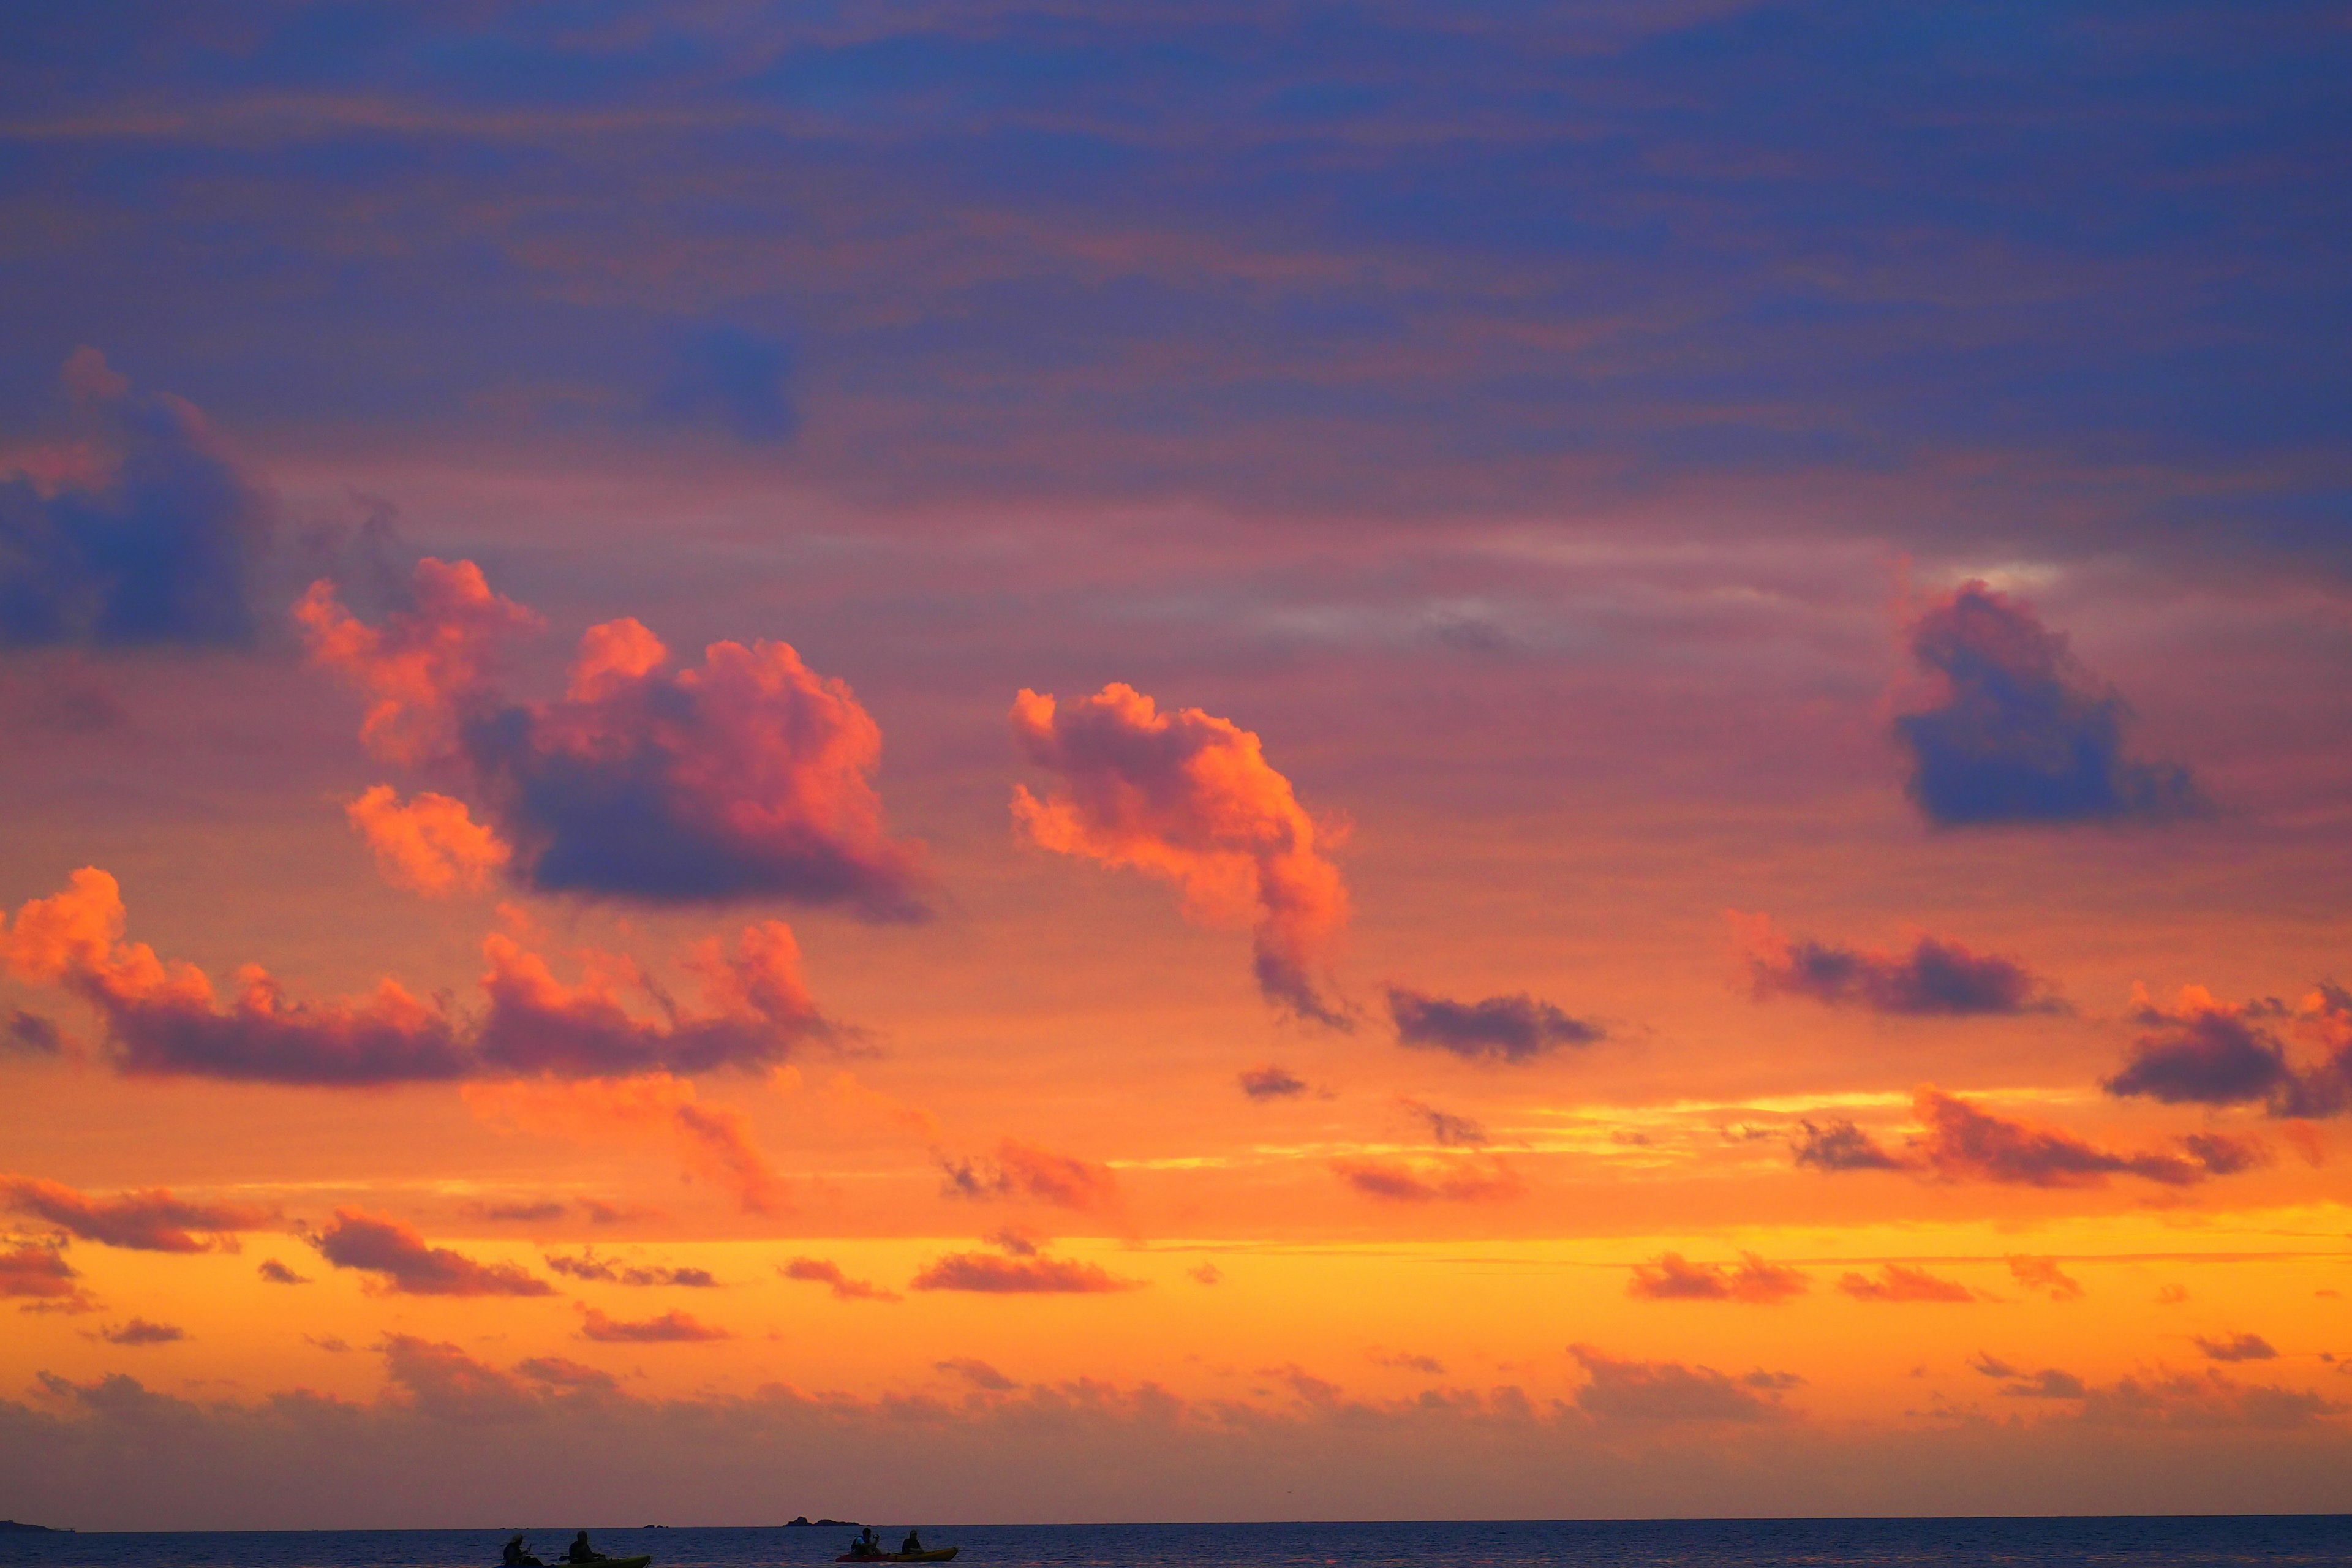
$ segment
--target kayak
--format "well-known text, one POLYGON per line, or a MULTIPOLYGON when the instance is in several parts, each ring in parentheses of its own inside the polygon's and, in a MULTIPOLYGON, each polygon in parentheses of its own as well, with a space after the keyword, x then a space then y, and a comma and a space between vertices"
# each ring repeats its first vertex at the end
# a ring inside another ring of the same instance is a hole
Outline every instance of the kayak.
POLYGON ((954 1546, 913 1552, 886 1553, 845 1553, 835 1559, 835 1563, 945 1563, 955 1558, 960 1549, 954 1546))

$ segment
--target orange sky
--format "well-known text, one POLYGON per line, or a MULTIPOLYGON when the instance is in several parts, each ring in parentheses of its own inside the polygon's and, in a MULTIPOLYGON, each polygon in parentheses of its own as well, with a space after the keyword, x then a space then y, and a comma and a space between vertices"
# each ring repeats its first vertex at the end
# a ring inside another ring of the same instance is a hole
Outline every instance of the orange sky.
POLYGON ((1015 1519, 2352 1509, 2352 595, 2342 553, 2341 360, 2311 352, 2341 313, 2334 145, 2344 32, 2002 22, 1974 44, 1809 6, 1452 20, 1430 11, 1207 38, 1177 16, 813 22, 668 9, 574 35, 491 6, 462 38, 393 7, 373 32, 151 17, 152 48, 0 47, 0 314, 16 345, 0 395, 0 1515, 81 1526, 478 1523, 530 1513, 771 1523, 795 1513, 1015 1519))

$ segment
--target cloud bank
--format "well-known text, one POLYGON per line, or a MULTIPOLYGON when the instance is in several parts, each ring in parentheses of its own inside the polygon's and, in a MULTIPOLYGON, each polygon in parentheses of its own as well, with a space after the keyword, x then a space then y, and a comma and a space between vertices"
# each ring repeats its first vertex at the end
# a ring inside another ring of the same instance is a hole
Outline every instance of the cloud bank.
POLYGON ((123 939, 128 917, 114 877, 86 867, 58 894, 26 902, 0 934, 0 969, 27 980, 58 984, 90 1005, 103 1020, 114 1065, 121 1071, 310 1086, 355 1086, 520 1074, 591 1076, 768 1067, 783 1059, 799 1041, 832 1032, 802 981, 798 948, 788 927, 773 921, 745 927, 732 953, 706 942, 689 954, 706 1004, 700 1012, 683 1008, 632 962, 599 957, 577 986, 558 981, 544 959, 499 933, 485 941, 487 1008, 475 1016, 457 1014, 446 997, 427 1003, 388 978, 368 997, 317 1003, 289 1000, 278 983, 257 965, 237 971, 236 996, 224 1004, 203 971, 123 939), (653 1016, 625 1005, 625 987, 640 992, 653 1016))

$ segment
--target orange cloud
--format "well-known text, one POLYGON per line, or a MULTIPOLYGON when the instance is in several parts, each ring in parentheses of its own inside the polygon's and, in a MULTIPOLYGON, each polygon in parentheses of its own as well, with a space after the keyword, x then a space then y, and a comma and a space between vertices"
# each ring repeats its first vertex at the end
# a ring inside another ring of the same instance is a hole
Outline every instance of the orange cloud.
POLYGON ((331 582, 315 583, 296 611, 314 660, 373 698, 361 734, 373 752, 397 762, 462 769, 479 789, 520 879, 533 888, 675 902, 775 895, 850 905, 877 919, 922 916, 916 848, 888 837, 870 776, 879 763, 881 731, 845 683, 811 671, 792 647, 777 642, 709 644, 701 668, 667 672, 669 652, 645 626, 627 618, 593 627, 583 637, 564 695, 553 702, 513 703, 491 679, 490 658, 500 637, 538 624, 528 611, 491 593, 477 566, 426 560, 416 568, 413 606, 370 628, 341 607, 331 582))
POLYGON ((530 1128, 576 1130, 583 1124, 600 1125, 627 1133, 664 1137, 682 1152, 690 1169, 730 1192, 747 1213, 775 1214, 787 1209, 785 1179, 755 1142, 747 1116, 733 1107, 698 1102, 693 1083, 661 1072, 629 1078, 471 1083, 461 1091, 470 1110, 485 1121, 530 1128))
POLYGON ((1082 1211, 1108 1212, 1117 1208, 1119 1197, 1116 1175, 1107 1164, 1055 1152, 1015 1138, 1001 1140, 993 1157, 975 1156, 958 1161, 940 1160, 949 1195, 978 1199, 999 1198, 1024 1199, 1082 1211))
POLYGON ((788 1279, 825 1283, 837 1300, 894 1302, 900 1300, 897 1293, 876 1286, 870 1281, 847 1278, 838 1264, 830 1260, 799 1257, 778 1268, 779 1276, 788 1279))
POLYGON ((584 1308, 582 1336, 601 1342, 644 1344, 647 1343, 707 1342, 732 1338, 731 1332, 723 1327, 701 1323, 681 1310, 674 1310, 645 1321, 615 1320, 596 1308, 584 1308))
POLYGON ((331 581, 314 582, 293 612, 313 662, 343 677, 373 700, 362 725, 362 742, 376 756, 412 766, 446 759, 458 748, 460 720, 488 691, 497 647, 503 639, 537 630, 543 624, 534 613, 491 590, 478 566, 470 562, 447 563, 429 557, 418 562, 412 578, 413 607, 392 614, 381 628, 358 622, 338 601, 331 581))
POLYGON ((166 1188, 128 1193, 110 1198, 95 1198, 63 1184, 16 1174, 0 1175, 0 1193, 10 1208, 42 1218, 80 1238, 127 1249, 184 1253, 239 1250, 236 1232, 261 1227, 275 1216, 268 1210, 249 1205, 197 1203, 177 1198, 166 1188))
POLYGON ((1978 1300, 1978 1293, 1958 1282, 1939 1278, 1920 1268, 1895 1263, 1883 1264, 1875 1279, 1859 1272, 1848 1272, 1841 1277, 1837 1289, 1857 1300, 1906 1303, 1968 1303, 1978 1300))
POLYGON ((1766 1262, 1753 1252, 1744 1252, 1736 1269, 1715 1264, 1694 1264, 1676 1252, 1664 1252, 1655 1258, 1635 1266, 1627 1288, 1629 1296, 1649 1300, 1722 1300, 1753 1304, 1775 1304, 1811 1289, 1811 1279, 1800 1270, 1766 1262))
POLYGON ((61 1239, 54 1244, 35 1240, 16 1241, 0 1248, 0 1299, 16 1299, 27 1303, 21 1310, 84 1312, 97 1310, 98 1304, 80 1286, 78 1274, 64 1258, 61 1239))
POLYGON ((392 1217, 345 1205, 338 1208, 331 1224, 311 1241, 330 1264, 376 1275, 377 1288, 388 1293, 449 1296, 541 1296, 552 1293, 551 1286, 511 1264, 486 1265, 450 1249, 429 1246, 413 1227, 392 1217))
POLYGON ((446 1079, 493 1073, 554 1073, 581 1076, 764 1066, 781 1060, 798 1040, 832 1032, 801 980, 798 948, 788 928, 773 921, 746 927, 732 954, 708 942, 693 949, 688 964, 700 976, 704 1009, 682 1009, 632 961, 591 954, 588 976, 574 987, 556 980, 545 960, 500 934, 486 941, 488 1010, 470 1019, 455 1013, 446 998, 427 1003, 388 978, 364 999, 289 1003, 276 980, 257 965, 238 970, 236 997, 224 1005, 204 972, 123 939, 127 916, 115 879, 99 868, 83 868, 61 893, 27 902, 0 935, 0 970, 67 988, 100 1011, 121 1070, 307 1085, 355 1085, 446 1079), (623 1005, 623 987, 638 991, 659 1016, 648 1018, 623 1005))
POLYGON ((464 801, 425 791, 403 805, 390 784, 377 784, 346 805, 347 818, 368 844, 385 879, 395 887, 432 897, 480 889, 491 874, 508 864, 512 851, 490 828, 474 822, 464 801))
POLYGON ((1343 1158, 1330 1162, 1330 1169, 1358 1193, 1381 1201, 1416 1204, 1441 1202, 1472 1203, 1506 1200, 1518 1196, 1525 1188, 1522 1180, 1498 1159, 1481 1161, 1465 1159, 1416 1162, 1343 1158))
POLYGON ((2184 1186, 2252 1168, 2269 1157, 2261 1143, 2220 1133, 2192 1133, 2176 1140, 2182 1153, 2121 1153, 2099 1148, 2071 1133, 2002 1118, 1928 1085, 1915 1092, 1914 1112, 1927 1131, 1908 1140, 1903 1151, 1891 1151, 1849 1120, 1803 1124, 1791 1148, 1797 1164, 1829 1172, 1868 1170, 1907 1171, 1949 1182, 1973 1181, 2050 1188, 2102 1186, 2111 1174, 2131 1174, 2167 1185, 2184 1186))
POLYGON ((1253 917, 1256 979, 1268 1000, 1298 1017, 1344 1030, 1353 1025, 1344 1009, 1326 999, 1318 981, 1348 918, 1348 896, 1339 870, 1318 848, 1318 826, 1297 801, 1290 781, 1265 763, 1259 736, 1195 708, 1162 714, 1149 696, 1115 682, 1096 695, 1065 704, 1024 689, 1011 709, 1013 732, 1032 763, 1056 774, 1063 792, 1044 799, 1017 785, 1012 806, 1017 825, 1041 847, 1132 868, 1171 881, 1182 889, 1189 916, 1205 921, 1253 917))
POLYGON ((1111 1275, 1097 1264, 1045 1258, 1020 1258, 975 1252, 949 1254, 929 1264, 911 1282, 911 1289, 927 1291, 948 1290, 998 1294, 1079 1293, 1113 1293, 1142 1288, 1144 1282, 1111 1275))

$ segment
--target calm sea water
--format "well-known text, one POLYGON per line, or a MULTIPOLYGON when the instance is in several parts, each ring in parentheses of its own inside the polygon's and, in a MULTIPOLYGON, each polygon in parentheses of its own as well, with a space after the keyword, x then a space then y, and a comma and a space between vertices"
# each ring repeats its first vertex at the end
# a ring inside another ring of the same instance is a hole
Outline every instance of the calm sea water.
MULTIPOLYGON (((2352 1516, 2304 1517, 1588 1522, 1584 1521, 1053 1526, 923 1526, 926 1544, 961 1546, 960 1568, 1502 1568, 1518 1564, 1605 1568, 1954 1568, 2096 1565, 2100 1568, 2267 1568, 2271 1565, 2352 1564, 2352 1516)), ((0 1535, 0 1568, 496 1568, 506 1532, 491 1531, 384 1531, 0 1535)), ((655 1568, 786 1568, 830 1563, 853 1533, 845 1529, 598 1529, 595 1542, 611 1555, 652 1553, 655 1568)), ((572 1533, 570 1526, 530 1531, 536 1549, 551 1562, 572 1533)))

